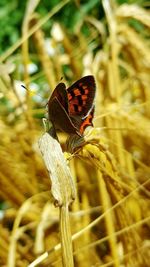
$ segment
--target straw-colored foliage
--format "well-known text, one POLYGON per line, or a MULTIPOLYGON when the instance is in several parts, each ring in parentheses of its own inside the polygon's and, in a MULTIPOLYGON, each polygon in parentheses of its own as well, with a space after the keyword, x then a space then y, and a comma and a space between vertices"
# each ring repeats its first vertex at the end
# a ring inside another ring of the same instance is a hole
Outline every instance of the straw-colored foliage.
POLYGON ((67 266, 94 267, 103 266, 127 266, 132 267, 149 266, 149 248, 150 244, 148 239, 150 212, 149 214, 150 145, 150 55, 148 34, 150 29, 150 17, 147 10, 135 5, 126 5, 118 6, 110 1, 102 0, 106 18, 102 21, 81 11, 82 20, 74 27, 74 32, 70 32, 57 21, 53 23, 50 34, 49 45, 53 53, 48 54, 45 44, 45 36, 42 26, 60 10, 67 7, 69 1, 63 1, 51 11, 42 19, 34 12, 38 2, 29 1, 23 19, 21 39, 1 56, 0 75, 1 100, 0 107, 0 197, 2 205, 0 225, 0 266, 16 267, 35 266, 67 266), (85 143, 80 147, 71 153, 65 151, 65 141, 63 133, 59 138, 66 161, 69 166, 76 189, 76 198, 69 207, 70 226, 67 218, 67 226, 62 225, 66 217, 60 211, 62 207, 55 207, 51 191, 51 181, 40 152, 38 142, 44 131, 42 123, 42 116, 46 111, 45 106, 49 96, 62 76, 68 85, 87 74, 94 75, 97 86, 96 90, 94 128, 85 130, 85 143), (65 233, 60 232, 67 228, 71 231, 73 248, 70 257, 73 255, 74 262, 64 263, 68 256, 67 249, 61 254, 65 233), (40 70, 36 75, 30 75, 29 66, 30 62, 36 62, 40 70), (142 25, 142 31, 138 31, 129 22, 133 20, 142 25), (21 80, 28 90, 16 86, 16 80, 21 80), (37 86, 39 81, 40 90, 32 95, 32 85, 37 86), (89 32, 87 36, 80 30, 84 25, 88 26, 89 32), (36 101, 39 93, 44 100, 36 101), (34 47, 34 54, 30 53, 30 47, 34 47))

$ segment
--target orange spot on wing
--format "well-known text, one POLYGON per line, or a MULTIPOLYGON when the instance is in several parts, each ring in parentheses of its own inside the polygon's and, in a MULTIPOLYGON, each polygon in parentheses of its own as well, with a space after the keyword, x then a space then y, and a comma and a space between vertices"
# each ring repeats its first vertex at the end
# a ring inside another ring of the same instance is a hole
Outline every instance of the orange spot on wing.
POLYGON ((80 132, 82 135, 85 129, 89 124, 86 118, 85 121, 81 124, 80 128, 80 132))
POLYGON ((91 120, 93 117, 90 113, 85 120, 83 122, 80 127, 80 132, 82 135, 86 127, 91 126, 93 125, 91 120))
MULTIPOLYGON (((89 90, 87 89, 85 89, 85 92, 84 92, 86 96, 89 92, 89 90)), ((87 87, 86 86, 86 88, 87 88, 87 87)))
POLYGON ((75 96, 81 95, 81 93, 79 89, 77 88, 73 90, 75 91, 74 92, 75 96))
POLYGON ((82 100, 86 100, 87 99, 87 95, 82 95, 82 100))

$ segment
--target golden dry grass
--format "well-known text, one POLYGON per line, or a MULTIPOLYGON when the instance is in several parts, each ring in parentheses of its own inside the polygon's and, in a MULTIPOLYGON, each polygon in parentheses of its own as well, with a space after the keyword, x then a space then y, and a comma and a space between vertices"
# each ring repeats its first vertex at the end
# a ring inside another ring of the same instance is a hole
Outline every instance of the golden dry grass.
MULTIPOLYGON (((72 154, 65 152, 64 156, 70 168, 77 192, 75 200, 69 210, 70 222, 73 244, 72 254, 74 258, 74 264, 69 262, 67 266, 97 267, 102 266, 126 266, 133 267, 140 266, 144 267, 149 266, 149 223, 150 215, 149 211, 150 147, 150 62, 149 39, 144 37, 149 33, 150 25, 149 15, 147 11, 135 5, 123 5, 119 7, 110 4, 110 1, 104 0, 103 4, 106 16, 105 24, 92 17, 85 17, 82 23, 88 23, 90 35, 87 39, 80 31, 82 25, 77 25, 76 32, 70 34, 58 22, 52 26, 51 38, 55 52, 53 56, 49 56, 44 45, 45 37, 41 26, 69 1, 61 3, 45 17, 40 20, 34 13, 35 6, 30 6, 33 1, 29 2, 23 22, 22 33, 22 39, 1 56, 1 72, 0 81, 1 93, 9 100, 10 106, 14 110, 10 113, 5 107, 1 105, 0 138, 0 198, 3 203, 4 210, 0 222, 0 266, 16 267, 35 266, 62 266, 62 259, 60 241, 66 237, 58 230, 68 226, 60 226, 59 208, 54 207, 49 177, 38 147, 38 141, 44 130, 40 120, 35 119, 34 114, 38 114, 39 110, 33 109, 34 103, 29 89, 27 90, 25 100, 21 99, 15 86, 12 74, 14 70, 17 56, 24 67, 24 82, 30 89, 30 84, 38 77, 30 76, 28 69, 28 65, 31 58, 29 44, 33 43, 36 49, 36 56, 38 63, 43 67, 39 77, 44 75, 46 84, 53 90, 63 75, 63 68, 65 64, 69 65, 68 77, 73 81, 89 73, 95 76, 97 86, 96 107, 94 122, 94 128, 86 131, 86 144, 72 154), (143 24, 143 33, 138 33, 128 22, 131 17, 143 24), (13 54, 21 45, 21 54, 13 54), (64 48, 64 53, 59 49, 60 45, 64 48), (102 49, 98 48, 101 43, 102 49), (106 24, 108 28, 107 34, 106 24), (33 261, 37 259, 37 263, 33 261)), ((64 148, 63 135, 61 144, 64 148)))

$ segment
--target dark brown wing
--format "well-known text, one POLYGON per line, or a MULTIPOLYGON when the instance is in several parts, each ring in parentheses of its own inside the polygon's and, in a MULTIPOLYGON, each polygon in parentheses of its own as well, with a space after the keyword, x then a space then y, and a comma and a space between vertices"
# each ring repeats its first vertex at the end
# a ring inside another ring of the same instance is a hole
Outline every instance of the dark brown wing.
POLYGON ((78 130, 74 125, 66 111, 62 104, 59 101, 57 97, 53 97, 53 98, 48 106, 48 108, 49 118, 53 125, 56 130, 59 129, 61 131, 65 132, 69 134, 76 134, 80 136, 81 136, 80 132, 78 130))
POLYGON ((58 99, 61 104, 65 109, 67 112, 68 110, 68 98, 67 94, 66 85, 63 83, 59 83, 54 90, 48 102, 48 107, 49 105, 50 107, 51 103, 55 97, 58 99))

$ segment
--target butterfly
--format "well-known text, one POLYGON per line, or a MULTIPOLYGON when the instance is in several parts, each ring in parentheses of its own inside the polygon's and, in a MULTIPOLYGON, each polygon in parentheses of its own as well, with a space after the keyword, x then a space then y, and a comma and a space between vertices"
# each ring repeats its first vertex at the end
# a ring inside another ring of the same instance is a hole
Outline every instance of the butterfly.
POLYGON ((80 79, 67 88, 65 84, 61 82, 57 85, 52 94, 48 102, 48 115, 51 122, 55 130, 59 130, 68 134, 74 134, 82 137, 87 126, 93 126, 92 121, 94 114, 94 103, 96 87, 95 81, 93 75, 89 75, 80 79))

